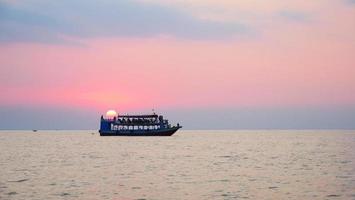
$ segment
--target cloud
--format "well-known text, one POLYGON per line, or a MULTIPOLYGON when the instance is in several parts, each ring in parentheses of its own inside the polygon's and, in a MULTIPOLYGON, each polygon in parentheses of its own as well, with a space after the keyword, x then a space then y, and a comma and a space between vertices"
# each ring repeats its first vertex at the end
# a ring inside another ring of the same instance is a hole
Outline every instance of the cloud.
POLYGON ((52 42, 64 41, 68 38, 109 37, 119 36, 124 37, 149 37, 163 35, 191 39, 217 39, 227 37, 231 37, 240 34, 244 34, 250 30, 247 26, 239 23, 233 23, 213 22, 196 18, 189 14, 172 7, 125 0, 117 1, 79 0, 71 1, 67 0, 63 1, 46 1, 34 0, 10 4, 11 3, 0 2, 0 41, 6 42, 19 41, 52 42))
POLYGON ((300 22, 309 22, 310 18, 311 17, 307 14, 303 12, 287 10, 283 10, 278 13, 278 16, 283 17, 281 18, 285 19, 289 21, 300 22))
POLYGON ((355 5, 355 0, 346 0, 346 3, 351 5, 355 5))

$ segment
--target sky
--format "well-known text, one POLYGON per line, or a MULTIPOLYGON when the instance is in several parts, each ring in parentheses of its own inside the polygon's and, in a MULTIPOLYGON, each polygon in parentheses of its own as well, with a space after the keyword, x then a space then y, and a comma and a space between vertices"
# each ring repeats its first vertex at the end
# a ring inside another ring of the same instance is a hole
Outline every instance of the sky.
POLYGON ((100 115, 111 109, 124 114, 151 113, 153 108, 174 122, 179 122, 187 129, 355 129, 355 0, 316 0, 312 1, 282 0, 169 0, 67 0, 57 1, 35 0, 0 0, 0 129, 98 129, 100 115))

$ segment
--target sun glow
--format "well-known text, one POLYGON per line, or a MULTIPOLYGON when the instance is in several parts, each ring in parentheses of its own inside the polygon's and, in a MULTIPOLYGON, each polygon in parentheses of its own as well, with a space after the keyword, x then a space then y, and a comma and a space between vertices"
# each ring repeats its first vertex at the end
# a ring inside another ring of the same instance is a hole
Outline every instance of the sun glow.
POLYGON ((106 118, 110 119, 114 119, 112 118, 117 117, 117 112, 114 110, 108 110, 106 113, 106 118))

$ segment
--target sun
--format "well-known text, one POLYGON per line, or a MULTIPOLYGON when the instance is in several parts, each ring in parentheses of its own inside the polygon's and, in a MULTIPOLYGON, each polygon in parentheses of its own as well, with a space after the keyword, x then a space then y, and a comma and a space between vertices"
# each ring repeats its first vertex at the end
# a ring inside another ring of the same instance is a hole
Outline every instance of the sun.
POLYGON ((117 112, 114 110, 108 110, 106 113, 106 117, 109 119, 114 119, 112 118, 117 117, 117 112))

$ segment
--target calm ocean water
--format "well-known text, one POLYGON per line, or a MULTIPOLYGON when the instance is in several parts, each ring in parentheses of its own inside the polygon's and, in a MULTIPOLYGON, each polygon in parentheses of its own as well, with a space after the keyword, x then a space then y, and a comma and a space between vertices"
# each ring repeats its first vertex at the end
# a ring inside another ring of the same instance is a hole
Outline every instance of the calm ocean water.
POLYGON ((0 199, 110 199, 124 200, 137 199, 298 199, 355 199, 355 131, 178 131, 173 137, 101 137, 94 131, 40 131, 35 133, 28 131, 0 131, 0 199))

